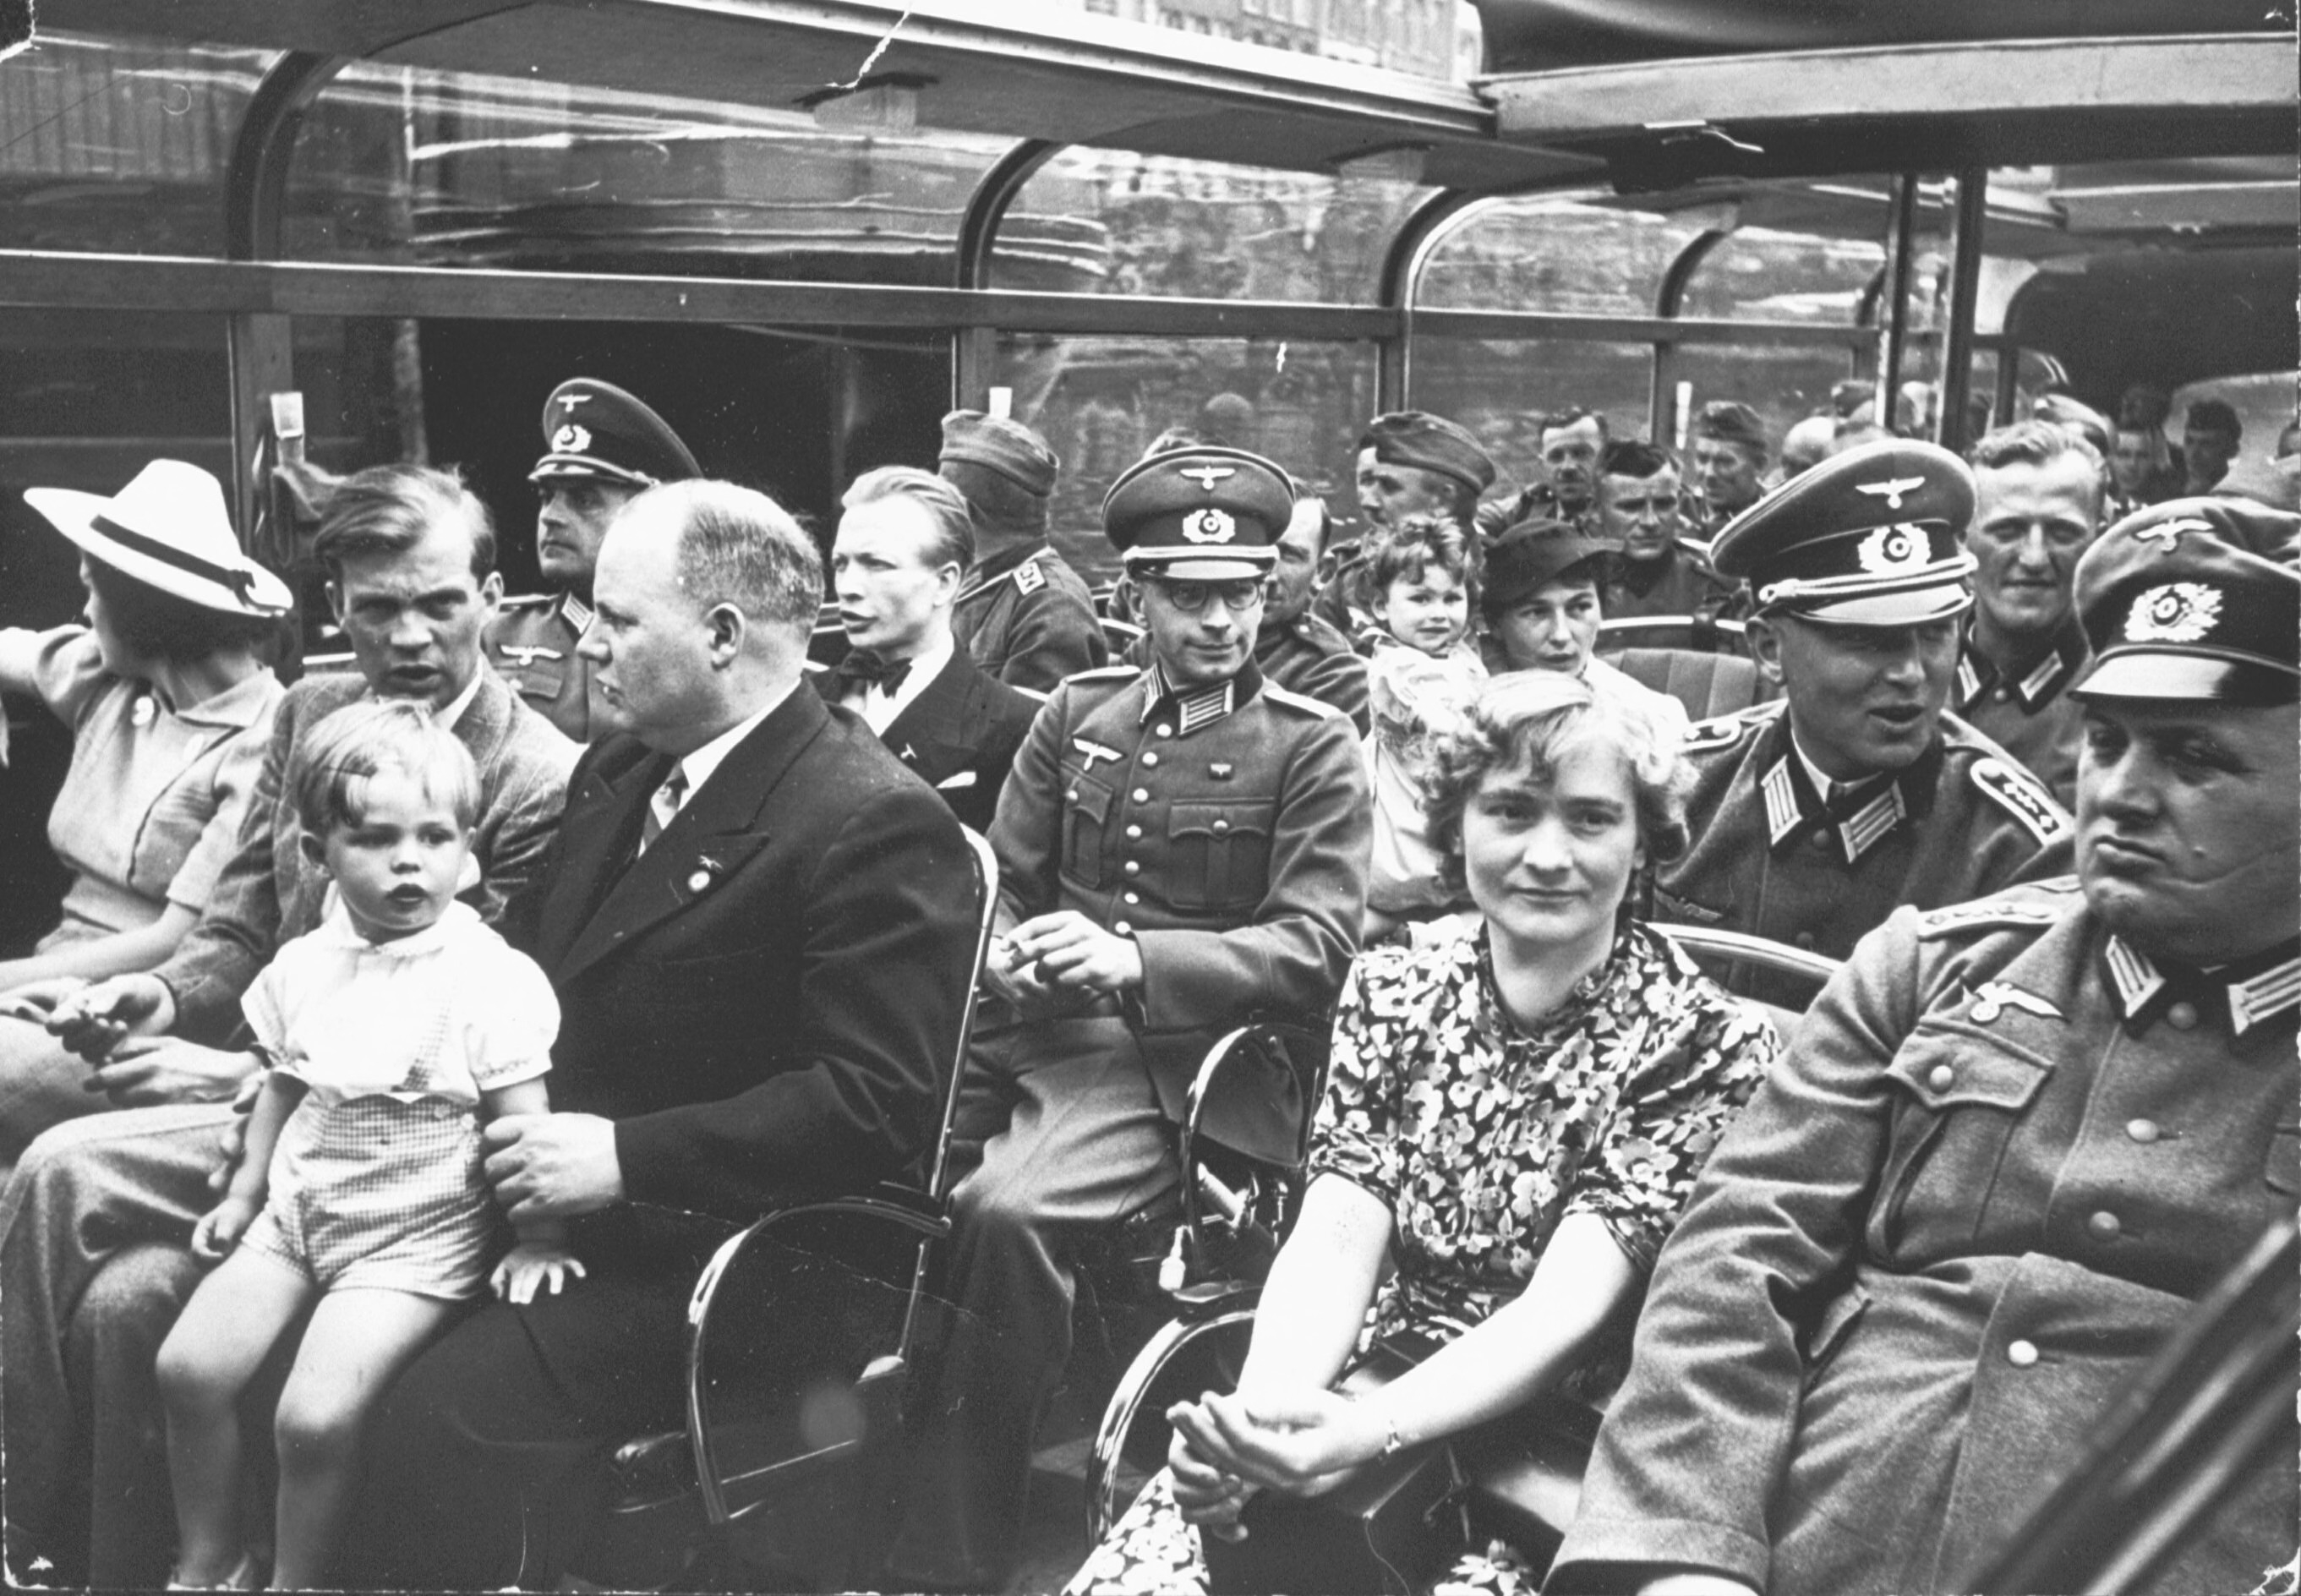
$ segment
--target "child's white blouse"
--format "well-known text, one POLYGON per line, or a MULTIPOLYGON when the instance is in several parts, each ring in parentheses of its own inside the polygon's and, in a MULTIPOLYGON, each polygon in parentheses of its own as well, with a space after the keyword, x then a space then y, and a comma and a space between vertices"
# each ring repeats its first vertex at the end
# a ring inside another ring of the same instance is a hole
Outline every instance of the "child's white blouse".
POLYGON ((280 1071, 305 1082, 324 1101, 381 1094, 408 1101, 427 1098, 475 1108, 481 1092, 544 1074, 560 1019, 556 997, 542 971, 459 900, 431 927, 397 940, 373 944, 359 934, 339 903, 318 928, 285 944, 243 999, 243 1010, 260 1043, 272 1052, 280 1071))

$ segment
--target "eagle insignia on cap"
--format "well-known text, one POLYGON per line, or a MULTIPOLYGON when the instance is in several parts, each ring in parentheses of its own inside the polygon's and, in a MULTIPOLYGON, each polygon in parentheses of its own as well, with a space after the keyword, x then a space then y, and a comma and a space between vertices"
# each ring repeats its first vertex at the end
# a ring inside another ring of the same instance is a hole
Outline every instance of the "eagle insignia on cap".
POLYGON ((553 452, 581 454, 589 452, 591 442, 591 436, 587 429, 570 421, 559 427, 553 435, 551 447, 553 452))
POLYGON ((1198 481, 1203 489, 1210 494, 1214 491, 1217 482, 1235 474, 1235 467, 1208 465, 1181 468, 1178 472, 1181 476, 1198 481))
POLYGON ((2131 535, 2139 539, 2159 544, 2159 553, 2173 553, 2182 533, 2191 531, 2211 532, 2215 531, 2212 523, 2200 518, 2184 517, 2135 528, 2131 535))
POLYGON ((1858 484, 1855 489, 1861 493, 1883 497, 1887 509, 1897 510, 1902 509, 1904 496, 1926 485, 1924 477, 1893 479, 1879 482, 1858 484))
POLYGON ((2146 589, 2136 598, 2124 629, 2127 641, 2195 642, 2209 634, 2220 622, 2222 595, 2213 588, 2196 582, 2176 582, 2146 589))
POLYGON ((1184 537, 1194 543, 1227 543, 1236 536, 1236 523, 1234 516, 1220 509, 1209 506, 1194 512, 1184 518, 1181 529, 1184 537))
MULTIPOLYGON (((1879 576, 1921 568, 1929 563, 1929 549, 1927 539, 1916 527, 1897 524, 1878 528, 1863 539, 1857 550, 1857 558, 1863 572, 1879 576)), ((1865 486, 1862 491, 1870 491, 1877 485, 1865 486)), ((1893 507, 1899 507, 1898 497, 1895 497, 1893 507)), ((1899 482, 1884 486, 1899 487, 1905 484, 1899 482)))

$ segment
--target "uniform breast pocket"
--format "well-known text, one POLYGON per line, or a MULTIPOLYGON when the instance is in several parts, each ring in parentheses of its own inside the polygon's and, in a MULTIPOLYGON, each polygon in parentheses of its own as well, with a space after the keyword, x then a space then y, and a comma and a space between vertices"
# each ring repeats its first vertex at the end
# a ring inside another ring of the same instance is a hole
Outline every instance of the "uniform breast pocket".
POLYGON ((1921 1223, 1945 1241, 1970 1239, 1984 1224, 1990 1191, 2023 1115, 2051 1075, 2051 1063, 1997 1037, 1961 1029, 1920 1027, 1902 1047, 1887 1072, 1895 1099, 1872 1228, 1872 1241, 1888 1251, 1900 1244, 1912 1225, 1921 1223))
POLYGON ((1233 910, 1250 907, 1260 901, 1268 889, 1275 801, 1177 801, 1170 806, 1167 833, 1172 868, 1169 894, 1175 907, 1189 910, 1233 910))
POLYGON ((523 661, 515 656, 502 656, 496 661, 498 671, 525 698, 542 703, 556 703, 566 683, 569 668, 567 662, 539 656, 523 661))
POLYGON ((1082 773, 1070 774, 1065 790, 1062 829, 1063 871, 1071 880, 1091 890, 1103 886, 1103 849, 1105 830, 1116 796, 1114 789, 1096 778, 1082 773))

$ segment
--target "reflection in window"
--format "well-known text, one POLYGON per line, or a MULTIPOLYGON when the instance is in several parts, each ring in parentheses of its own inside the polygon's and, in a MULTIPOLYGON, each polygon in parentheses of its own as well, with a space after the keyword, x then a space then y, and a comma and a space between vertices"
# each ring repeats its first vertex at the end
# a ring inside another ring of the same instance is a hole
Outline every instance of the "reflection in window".
POLYGON ((1477 437, 1497 469, 1496 494, 1538 481, 1541 418, 1547 414, 1578 407, 1603 414, 1614 437, 1644 437, 1646 430, 1652 346, 1636 343, 1572 340, 1521 340, 1425 338, 1417 340, 1411 372, 1410 400, 1413 406, 1453 419, 1477 437))
POLYGON ((1711 247, 1687 282, 1679 313, 1689 318, 1755 320, 1853 325, 1887 259, 1879 238, 1832 237, 1753 227, 1736 230, 1711 247))
POLYGON ((38 46, 0 61, 0 247, 130 254, 222 255, 222 181, 234 133, 262 71, 274 57, 267 52, 55 33, 43 27, 38 46))
POLYGON ((1060 338, 1016 335, 1000 338, 997 383, 1013 389, 1013 414, 1042 433, 1064 462, 1050 514, 1056 547, 1092 581, 1116 575, 1117 558, 1100 533, 1100 505, 1112 480, 1141 457, 1147 445, 1169 428, 1187 428, 1203 439, 1262 453, 1326 496, 1339 516, 1354 514, 1350 455, 1357 435, 1376 406, 1376 355, 1371 345, 1263 340, 1060 338))
POLYGON ((1658 288, 1673 261, 1703 231, 1703 223, 1592 203, 1589 196, 1541 196, 1482 206, 1445 234, 1426 261, 1415 290, 1415 303, 1421 307, 1495 309, 1573 314, 1648 316, 1653 313, 1658 288))
POLYGON ((915 284, 947 284, 962 214, 981 177, 1013 140, 926 130, 897 134, 829 130, 807 113, 459 73, 359 65, 347 70, 321 96, 305 121, 290 184, 290 255, 477 266, 713 274, 915 284))
POLYGON ((1429 189, 1391 179, 1352 172, 1319 174, 1074 146, 1059 152, 1024 186, 1001 224, 992 273, 993 287, 1162 297, 1368 302, 1375 296, 1383 255, 1400 224, 1429 189))

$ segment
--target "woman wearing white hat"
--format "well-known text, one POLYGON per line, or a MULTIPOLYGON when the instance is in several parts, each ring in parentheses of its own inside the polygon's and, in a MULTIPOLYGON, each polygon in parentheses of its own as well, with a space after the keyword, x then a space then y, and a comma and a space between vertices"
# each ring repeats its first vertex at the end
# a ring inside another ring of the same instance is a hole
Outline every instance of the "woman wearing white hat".
POLYGON ((292 604, 287 587, 240 551, 215 478, 184 462, 155 460, 114 497, 57 489, 28 489, 24 497, 79 549, 88 600, 85 622, 45 631, 0 629, 0 689, 38 698, 75 732, 71 763, 49 818, 50 846, 72 873, 57 925, 28 957, 0 960, 0 1169, 46 1125, 104 1105, 82 1089, 83 1068, 38 1024, 59 996, 79 982, 158 965, 197 920, 248 806, 281 689, 264 658, 292 604))

